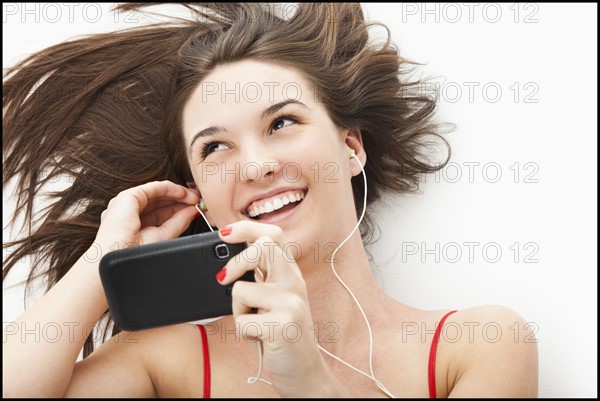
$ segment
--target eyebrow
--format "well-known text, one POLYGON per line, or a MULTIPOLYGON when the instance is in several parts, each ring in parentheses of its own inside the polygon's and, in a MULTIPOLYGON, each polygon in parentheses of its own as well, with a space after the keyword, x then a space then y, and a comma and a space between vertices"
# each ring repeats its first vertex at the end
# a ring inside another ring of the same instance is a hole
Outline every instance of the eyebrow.
POLYGON ((193 147, 194 143, 197 139, 202 137, 211 136, 227 130, 224 127, 220 126, 211 126, 200 131, 194 136, 191 143, 189 147, 189 153, 191 154, 193 147))
POLYGON ((308 106, 307 106, 303 103, 294 99, 290 99, 283 101, 271 106, 264 110, 261 116, 261 120, 268 116, 274 113, 275 113, 282 108, 289 104, 296 104, 308 109, 308 106))
MULTIPOLYGON (((308 109, 310 109, 305 104, 301 102, 294 99, 289 99, 273 105, 264 110, 261 116, 261 120, 268 116, 275 113, 282 108, 290 104, 296 104, 308 109)), ((197 139, 200 138, 217 134, 221 132, 225 132, 227 131, 224 127, 220 126, 211 126, 200 131, 194 135, 190 144, 189 149, 189 153, 191 153, 194 144, 197 139)))

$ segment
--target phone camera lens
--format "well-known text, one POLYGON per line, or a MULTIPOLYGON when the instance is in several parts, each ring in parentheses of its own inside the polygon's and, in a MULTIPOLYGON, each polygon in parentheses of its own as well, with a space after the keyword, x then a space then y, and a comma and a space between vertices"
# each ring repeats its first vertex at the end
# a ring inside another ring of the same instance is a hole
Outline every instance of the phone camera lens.
POLYGON ((229 252, 228 248, 226 244, 219 244, 215 246, 215 252, 218 258, 223 259, 229 257, 229 252))

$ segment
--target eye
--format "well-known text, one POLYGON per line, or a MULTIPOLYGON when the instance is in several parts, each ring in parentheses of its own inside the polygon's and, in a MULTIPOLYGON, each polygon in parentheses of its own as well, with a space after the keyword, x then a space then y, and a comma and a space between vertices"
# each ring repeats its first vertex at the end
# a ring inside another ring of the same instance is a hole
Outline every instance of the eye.
POLYGON ((274 130, 278 130, 289 126, 298 123, 298 119, 295 116, 291 115, 283 115, 285 116, 280 116, 274 119, 272 124, 271 125, 271 129, 274 130))
POLYGON ((210 141, 203 145, 200 152, 203 158, 207 157, 210 154, 217 150, 223 150, 218 148, 221 146, 227 146, 222 142, 214 141, 210 141))

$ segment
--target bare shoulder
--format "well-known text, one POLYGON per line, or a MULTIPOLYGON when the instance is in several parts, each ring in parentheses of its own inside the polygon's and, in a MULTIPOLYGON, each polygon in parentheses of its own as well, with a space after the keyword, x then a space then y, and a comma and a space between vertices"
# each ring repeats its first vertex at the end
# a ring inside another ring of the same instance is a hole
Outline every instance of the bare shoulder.
POLYGON ((513 310, 504 306, 488 305, 460 310, 448 317, 441 330, 440 343, 446 351, 440 355, 447 368, 448 396, 455 397, 536 397, 538 389, 538 364, 537 341, 535 337, 535 325, 527 322, 523 317, 513 310))
POLYGON ((202 342, 200 330, 196 324, 185 323, 176 325, 147 330, 138 332, 141 345, 140 351, 149 375, 154 385, 157 397, 196 397, 202 394, 203 380, 203 367, 202 342))
POLYGON ((76 364, 67 397, 83 396, 124 397, 171 397, 196 395, 201 394, 203 372, 201 339, 198 327, 191 324, 176 325, 132 332, 123 331, 108 340, 86 359, 76 364))

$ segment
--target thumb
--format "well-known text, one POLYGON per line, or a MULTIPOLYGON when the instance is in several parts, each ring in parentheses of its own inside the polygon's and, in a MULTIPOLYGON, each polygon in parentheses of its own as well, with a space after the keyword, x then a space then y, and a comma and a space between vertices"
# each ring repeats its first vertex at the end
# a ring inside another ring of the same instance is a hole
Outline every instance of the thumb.
POLYGON ((188 228, 190 224, 193 220, 197 213, 196 207, 192 206, 188 206, 188 207, 181 209, 160 225, 161 230, 163 231, 168 238, 177 238, 188 228))

